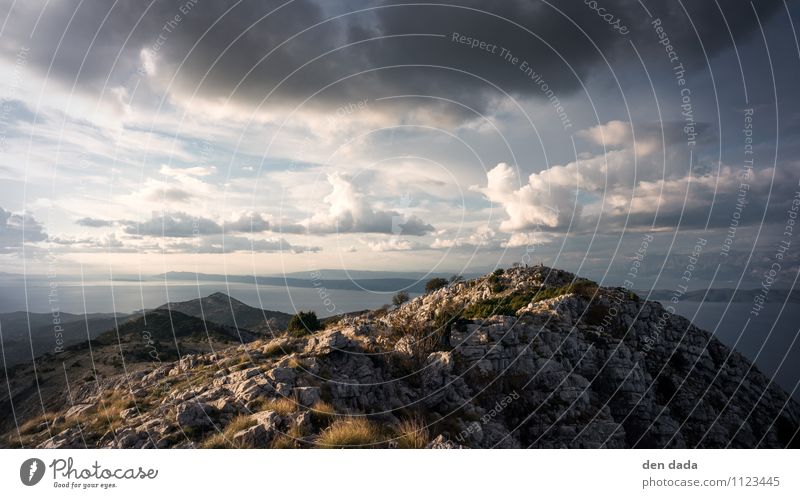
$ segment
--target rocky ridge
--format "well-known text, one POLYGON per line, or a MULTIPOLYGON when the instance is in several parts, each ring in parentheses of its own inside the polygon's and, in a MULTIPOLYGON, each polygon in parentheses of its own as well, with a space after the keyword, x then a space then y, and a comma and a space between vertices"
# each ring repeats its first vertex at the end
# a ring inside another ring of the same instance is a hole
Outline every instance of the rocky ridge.
POLYGON ((324 330, 299 337, 286 334, 214 352, 185 355, 179 360, 71 386, 60 405, 5 435, 7 445, 33 447, 165 448, 170 447, 304 447, 527 448, 797 447, 800 406, 751 363, 684 318, 669 313, 657 302, 644 301, 626 289, 601 287, 567 272, 539 266, 502 270, 474 280, 456 282, 412 300, 392 310, 378 310, 328 323, 324 330))

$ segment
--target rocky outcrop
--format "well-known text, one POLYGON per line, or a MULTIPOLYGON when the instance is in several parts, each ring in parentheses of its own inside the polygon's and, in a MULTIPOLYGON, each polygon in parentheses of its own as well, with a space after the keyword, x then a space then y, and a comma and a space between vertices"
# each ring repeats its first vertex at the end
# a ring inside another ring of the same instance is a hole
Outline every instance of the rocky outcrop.
POLYGON ((645 302, 624 289, 602 288, 560 270, 537 267, 508 269, 476 280, 460 282, 419 297, 392 311, 378 311, 342 320, 313 335, 253 342, 211 354, 194 354, 157 368, 98 380, 78 388, 72 403, 33 426, 25 437, 29 446, 50 447, 162 448, 167 447, 313 447, 321 437, 333 438, 337 420, 366 420, 369 424, 338 424, 360 429, 349 434, 359 446, 451 448, 529 448, 798 447, 799 405, 747 360, 683 318, 669 313, 657 302, 645 302), (108 423, 87 423, 88 417, 104 414, 108 423), (115 398, 114 407, 104 408, 104 400, 115 398))

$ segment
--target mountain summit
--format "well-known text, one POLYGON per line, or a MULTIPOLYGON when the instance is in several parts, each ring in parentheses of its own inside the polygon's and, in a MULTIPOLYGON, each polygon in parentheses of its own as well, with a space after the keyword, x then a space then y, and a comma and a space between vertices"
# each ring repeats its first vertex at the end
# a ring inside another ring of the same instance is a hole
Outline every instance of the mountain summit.
POLYGON ((72 385, 72 396, 61 408, 29 420, 6 436, 7 445, 46 447, 338 447, 529 448, 798 447, 800 406, 750 362, 683 318, 622 288, 606 288, 564 271, 541 267, 503 269, 473 280, 456 281, 391 309, 378 310, 328 323, 324 330, 304 335, 283 334, 214 352, 184 355, 179 361, 72 385))
POLYGON ((160 306, 158 310, 165 310, 176 311, 193 317, 223 325, 240 329, 278 331, 285 329, 291 317, 289 314, 252 307, 222 292, 216 292, 206 297, 180 302, 173 302, 160 306))

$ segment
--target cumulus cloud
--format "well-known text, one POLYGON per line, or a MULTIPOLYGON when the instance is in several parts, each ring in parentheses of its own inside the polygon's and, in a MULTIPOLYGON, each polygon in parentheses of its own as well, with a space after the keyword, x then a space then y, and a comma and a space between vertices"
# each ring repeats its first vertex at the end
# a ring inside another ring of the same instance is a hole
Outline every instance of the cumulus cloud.
POLYGON ((371 241, 367 240, 361 242, 371 250, 377 252, 391 252, 408 251, 426 248, 426 246, 418 242, 397 237, 393 237, 383 240, 375 240, 371 241))
POLYGON ((47 236, 42 225, 36 220, 32 214, 26 212, 18 213, 11 212, 0 207, 0 253, 12 253, 21 250, 23 245, 32 242, 39 242, 45 240, 47 236))
POLYGON ((215 254, 242 252, 264 253, 283 252, 301 253, 306 252, 318 252, 321 248, 314 246, 295 245, 282 238, 267 238, 263 239, 235 236, 209 235, 190 242, 180 241, 167 241, 163 246, 163 251, 169 253, 182 253, 215 254))
POLYGON ((309 232, 322 234, 337 233, 380 233, 397 235, 420 236, 432 232, 435 228, 415 215, 392 210, 383 210, 374 208, 363 193, 359 191, 350 178, 340 173, 332 173, 327 178, 332 190, 322 201, 328 207, 323 211, 317 213, 301 224, 307 227, 309 232))
MULTIPOLYGON (((662 143, 660 128, 652 125, 642 125, 634 135, 631 123, 612 121, 577 133, 594 145, 602 145, 606 152, 580 154, 578 159, 564 165, 556 165, 530 175, 526 181, 520 181, 517 169, 502 162, 488 172, 486 185, 471 187, 505 210, 506 216, 499 228, 507 232, 528 232, 532 230, 593 230, 601 216, 606 228, 646 226, 704 225, 708 220, 709 226, 724 226, 730 223, 730 214, 740 185, 746 184, 748 202, 765 199, 770 190, 775 197, 770 209, 786 205, 776 200, 791 197, 796 184, 788 172, 771 168, 753 169, 745 173, 741 167, 722 166, 712 174, 707 171, 700 176, 682 166, 688 162, 680 133, 675 133, 676 126, 668 126, 663 136, 667 139, 662 143)), ((759 211, 751 209, 741 221, 757 221, 759 211)))
POLYGON ((111 233, 101 237, 77 237, 66 235, 51 236, 46 240, 50 245, 48 250, 52 252, 73 253, 91 253, 100 252, 129 253, 144 252, 157 250, 157 245, 142 243, 134 244, 119 239, 115 233, 111 233))
POLYGON ((499 247, 499 242, 496 237, 496 232, 487 226, 482 226, 469 231, 470 233, 466 236, 449 238, 437 237, 431 245, 431 249, 474 248, 478 248, 489 249, 499 247))
POLYGON ((251 212, 247 213, 244 213, 228 222, 225 222, 223 227, 226 232, 231 232, 254 233, 270 230, 271 224, 263 215, 257 212, 251 212))
MULTIPOLYGON (((257 212, 246 212, 235 216, 230 220, 220 223, 208 217, 194 215, 179 211, 163 212, 153 212, 150 218, 143 221, 121 220, 117 221, 93 218, 81 218, 75 222, 80 226, 93 228, 102 227, 109 227, 118 224, 122 225, 125 233, 131 235, 161 237, 173 237, 180 238, 221 233, 256 233, 265 232, 271 230, 271 224, 267 216, 257 212)), ((291 231, 291 226, 287 233, 297 233, 291 231)))
POLYGON ((114 225, 116 221, 111 220, 89 217, 85 217, 77 220, 75 222, 77 225, 85 227, 92 228, 109 227, 114 225))
POLYGON ((431 245, 432 249, 491 250, 526 247, 531 248, 540 246, 552 240, 553 234, 541 232, 515 232, 509 235, 499 233, 487 226, 481 226, 470 230, 466 230, 469 234, 465 236, 448 238, 444 237, 437 237, 431 245))
POLYGON ((183 238, 203 235, 222 234, 222 227, 212 219, 197 216, 193 216, 183 212, 160 213, 154 212, 150 218, 142 222, 130 221, 122 221, 125 233, 133 235, 183 238))
POLYGON ((537 229, 542 227, 549 228, 562 228, 568 225, 572 216, 579 217, 581 208, 576 202, 577 178, 570 178, 570 171, 562 167, 556 167, 529 176, 528 183, 518 188, 519 183, 515 169, 505 163, 500 163, 487 173, 487 187, 473 187, 473 190, 480 192, 490 201, 500 205, 505 211, 508 217, 500 225, 501 230, 508 231, 537 229))

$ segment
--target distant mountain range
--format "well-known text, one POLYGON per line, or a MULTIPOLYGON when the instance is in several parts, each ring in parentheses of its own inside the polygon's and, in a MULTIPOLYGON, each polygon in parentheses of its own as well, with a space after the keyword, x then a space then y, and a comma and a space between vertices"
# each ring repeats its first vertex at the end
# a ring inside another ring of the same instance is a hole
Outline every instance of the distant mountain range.
POLYGON ((3 358, 6 365, 13 365, 39 356, 49 352, 56 352, 61 349, 92 339, 128 320, 131 316, 124 314, 102 313, 81 315, 66 313, 28 313, 21 311, 8 313, 0 313, 0 328, 3 358))
MULTIPOLYGON (((413 294, 422 293, 426 282, 433 278, 450 278, 454 273, 436 272, 438 273, 378 271, 322 269, 317 271, 294 272, 283 275, 270 275, 262 276, 213 274, 175 271, 149 276, 115 276, 113 280, 117 282, 145 282, 164 281, 169 282, 184 281, 241 283, 271 286, 303 288, 323 288, 330 289, 394 293, 402 290, 413 294)), ((10 281, 27 279, 39 281, 46 278, 42 275, 0 274, 0 278, 10 281)), ((475 275, 462 275, 466 278, 471 278, 475 275)))
POLYGON ((280 331, 285 329, 292 315, 285 313, 252 307, 221 292, 217 292, 206 297, 183 302, 164 304, 157 310, 165 310, 176 311, 189 316, 231 327, 256 331, 272 329, 280 331))
POLYGON ((324 274, 320 274, 320 278, 314 278, 309 275, 304 277, 277 276, 228 275, 187 272, 169 272, 155 277, 167 280, 195 280, 203 282, 227 282, 302 288, 322 288, 342 290, 381 292, 395 292, 403 290, 412 293, 423 293, 425 284, 431 277, 423 279, 392 277, 343 279, 328 278, 324 274))
MULTIPOLYGON (((55 315, 48 313, 28 313, 24 312, 0 313, 0 331, 2 335, 2 359, 7 367, 22 363, 30 363, 31 359, 50 353, 56 355, 63 349, 73 346, 88 346, 88 340, 100 339, 101 335, 108 337, 116 336, 118 330, 122 336, 129 329, 130 323, 142 330, 147 329, 148 323, 170 314, 174 317, 191 317, 195 326, 203 323, 230 328, 228 336, 238 339, 240 334, 245 342, 263 334, 269 335, 285 330, 290 318, 290 314, 252 307, 222 293, 215 293, 203 298, 165 304, 156 309, 132 314, 99 313, 82 315, 66 313, 55 315)), ((183 322, 175 318, 175 326, 183 322)))
MULTIPOLYGON (((697 290, 687 292, 680 295, 680 301, 697 302, 733 302, 737 303, 746 302, 753 302, 754 298, 762 293, 761 289, 740 289, 723 288, 719 289, 697 290)), ((771 303, 800 303, 800 290, 780 289, 770 289, 766 297, 766 302, 771 303)), ((673 296, 675 291, 671 290, 657 290, 649 291, 644 290, 636 292, 641 296, 653 300, 664 301, 668 300, 673 296)))

